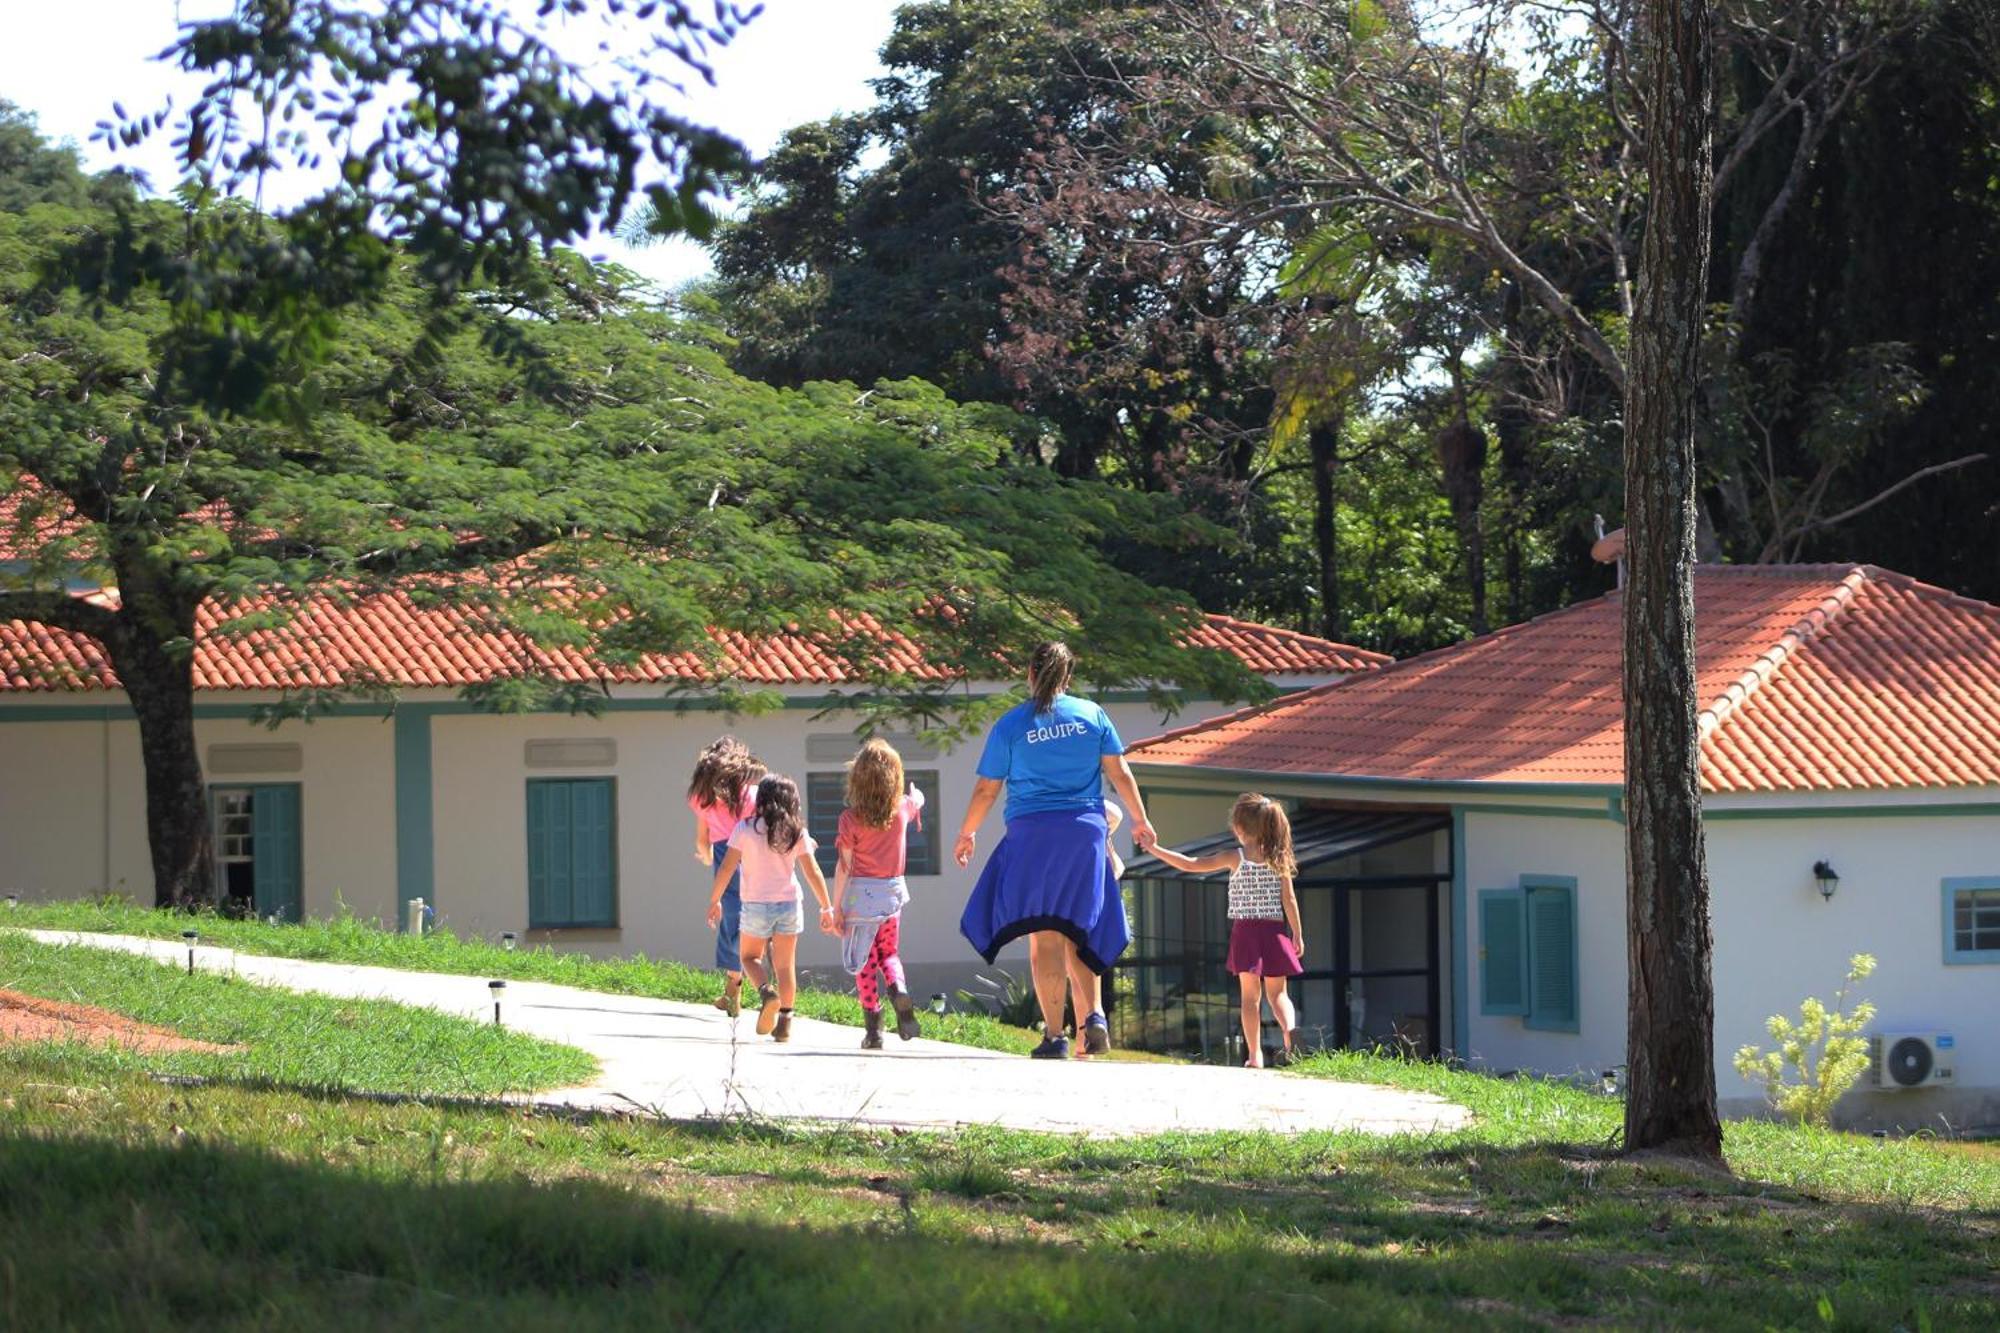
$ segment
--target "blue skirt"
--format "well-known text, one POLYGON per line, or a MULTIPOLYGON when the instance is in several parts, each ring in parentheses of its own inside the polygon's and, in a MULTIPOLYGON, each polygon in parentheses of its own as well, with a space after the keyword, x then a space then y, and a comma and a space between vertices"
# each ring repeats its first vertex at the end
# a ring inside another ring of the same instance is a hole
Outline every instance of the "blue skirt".
POLYGON ((989 965, 1004 945, 1021 936, 1038 931, 1060 931, 1076 944, 1080 958, 1094 971, 1107 974, 1130 941, 1121 894, 1107 862, 1107 825, 1100 809, 1037 812, 1013 819, 983 868, 961 917, 961 932, 989 965))

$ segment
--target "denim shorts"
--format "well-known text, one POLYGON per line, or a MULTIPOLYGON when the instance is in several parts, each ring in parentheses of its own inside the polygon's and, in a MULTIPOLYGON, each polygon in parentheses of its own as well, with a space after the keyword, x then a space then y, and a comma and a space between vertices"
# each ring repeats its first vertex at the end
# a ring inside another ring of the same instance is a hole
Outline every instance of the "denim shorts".
POLYGON ((741 905, 740 933, 742 937, 767 938, 777 935, 797 935, 803 932, 802 901, 796 896, 790 901, 770 902, 744 900, 741 905))

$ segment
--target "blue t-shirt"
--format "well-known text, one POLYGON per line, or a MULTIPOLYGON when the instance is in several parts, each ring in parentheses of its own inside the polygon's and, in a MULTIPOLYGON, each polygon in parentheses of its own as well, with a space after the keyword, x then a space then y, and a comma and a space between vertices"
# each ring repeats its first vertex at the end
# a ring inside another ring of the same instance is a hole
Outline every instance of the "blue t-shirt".
POLYGON ((1112 722, 1101 706, 1061 694, 1047 712, 1036 714, 1031 699, 1006 712, 992 727, 977 768, 978 776, 1007 783, 1006 820, 1044 811, 1079 809, 1102 810, 1102 756, 1123 754, 1125 748, 1112 722))

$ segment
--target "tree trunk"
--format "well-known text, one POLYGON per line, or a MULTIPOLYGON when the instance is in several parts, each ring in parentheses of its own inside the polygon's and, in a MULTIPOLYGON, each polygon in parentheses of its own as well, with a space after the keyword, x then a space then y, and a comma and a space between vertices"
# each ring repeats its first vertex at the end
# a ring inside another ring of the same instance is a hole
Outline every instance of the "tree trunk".
POLYGON ((1320 608, 1320 634, 1327 639, 1340 641, 1343 632, 1339 593, 1335 482, 1338 469, 1338 447, 1342 422, 1337 418, 1313 428, 1308 438, 1314 500, 1313 533, 1317 561, 1320 608))
POLYGON ((155 903, 159 906, 190 907, 213 899, 210 819, 193 718, 192 644, 195 613, 185 600, 120 574, 121 608, 104 644, 137 717, 145 775, 147 828, 153 870, 155 903))
POLYGON ((1529 489, 1532 479, 1529 457, 1531 423, 1526 411, 1516 403, 1504 400, 1492 410, 1499 455, 1502 493, 1499 510, 1501 554, 1506 603, 1504 614, 1508 625, 1527 619, 1528 608, 1522 536, 1528 520, 1529 489))
POLYGON ((1472 630, 1477 635, 1488 631, 1483 526, 1484 472, 1488 443, 1484 431, 1461 418, 1441 431, 1434 443, 1442 469, 1445 488, 1459 537, 1471 603, 1472 630))
POLYGON ((1647 139, 1649 193, 1626 395, 1626 487, 1627 581, 1624 593, 1625 795, 1627 810, 1629 1012, 1626 1151, 1661 1149, 1718 1162, 1722 1153, 1713 1058, 1712 948, 1701 802, 1694 647, 1695 447, 1696 375, 1710 251, 1712 49, 1709 0, 1647 0, 1650 118, 1647 139))

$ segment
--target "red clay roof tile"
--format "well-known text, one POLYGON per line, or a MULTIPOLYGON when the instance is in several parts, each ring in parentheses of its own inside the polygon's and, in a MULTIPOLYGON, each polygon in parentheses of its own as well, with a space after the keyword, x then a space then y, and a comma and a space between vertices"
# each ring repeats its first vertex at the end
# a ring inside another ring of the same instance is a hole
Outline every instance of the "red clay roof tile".
MULTIPOLYGON (((408 687, 458 687, 531 671, 571 682, 658 683, 706 679, 712 675, 695 652, 648 655, 632 666, 606 667, 571 649, 543 649, 519 635, 481 622, 476 614, 459 608, 417 604, 403 594, 385 594, 347 603, 328 598, 311 601, 283 629, 217 636, 216 628, 230 617, 208 605, 198 614, 195 676, 198 689, 279 689, 377 682, 408 687)), ((1216 615, 1189 636, 1191 645, 1234 653, 1250 670, 1267 677, 1344 674, 1374 669, 1393 660, 1382 654, 1278 628, 1216 615)), ((87 638, 16 621, 0 623, 0 690, 117 689, 117 680, 101 647, 87 638)), ((851 677, 837 655, 800 635, 754 640, 739 634, 711 631, 728 673, 750 684, 837 684, 851 677)), ((70 518, 30 512, 30 504, 45 493, 32 478, 22 477, 0 497, 0 561, 21 558, 16 546, 32 546, 55 537, 79 535, 89 544, 88 526, 70 518)), ((938 680, 945 674, 924 664, 914 644, 901 635, 880 635, 880 649, 890 666, 921 679, 938 680)), ((856 628, 879 633, 876 623, 863 617, 856 628)))
MULTIPOLYGON (((1698 688, 1708 703, 1701 715, 1704 786, 1712 792, 2000 785, 2000 609, 1870 566, 1702 567, 1696 578, 1698 688)), ((1272 773, 1468 782, 1619 784, 1623 780, 1620 599, 1614 594, 1268 705, 1164 734, 1132 746, 1134 761, 1272 773)))
MULTIPOLYGON (((406 595, 392 592, 345 605, 327 598, 307 603, 284 628, 218 634, 228 615, 210 604, 197 617, 195 680, 197 689, 292 689, 378 682, 403 687, 456 687, 515 675, 535 674, 575 683, 645 684, 708 679, 714 675, 694 652, 646 655, 631 665, 607 666, 574 649, 541 647, 515 632, 486 623, 474 612, 460 607, 419 606, 406 595)), ((104 649, 90 638, 21 621, 0 622, 0 691, 116 689, 117 680, 104 649)), ((1195 645, 1236 653, 1251 670, 1267 676, 1364 671, 1390 660, 1378 654, 1277 629, 1217 616, 1189 637, 1195 645)), ((852 678, 838 655, 800 635, 757 640, 732 632, 711 631, 727 674, 757 685, 836 684, 852 678)), ((943 679, 946 673, 924 664, 911 640, 886 633, 879 640, 888 665, 923 680, 943 679)), ((862 619, 856 628, 877 632, 874 621, 862 619)))

